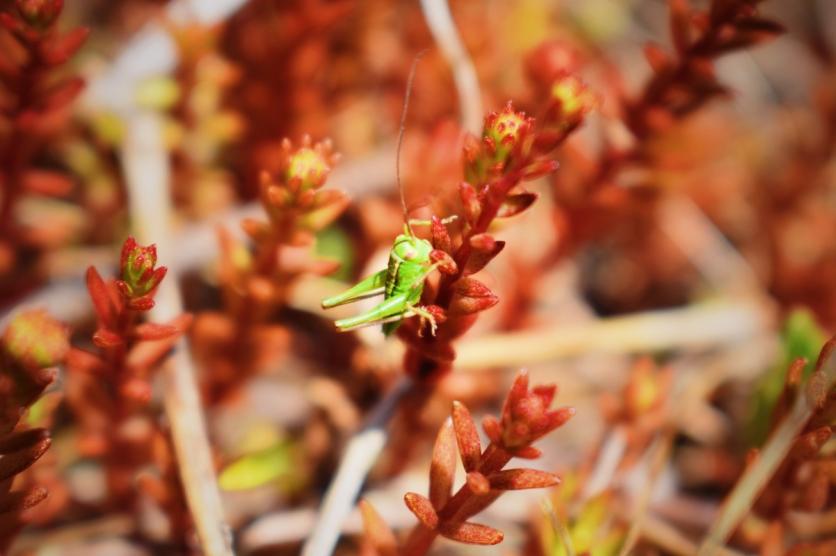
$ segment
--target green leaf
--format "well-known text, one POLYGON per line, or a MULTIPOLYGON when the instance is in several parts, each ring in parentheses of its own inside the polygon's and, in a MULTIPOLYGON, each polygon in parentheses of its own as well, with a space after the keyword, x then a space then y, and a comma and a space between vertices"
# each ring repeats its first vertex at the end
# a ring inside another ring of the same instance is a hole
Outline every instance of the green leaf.
POLYGON ((223 490, 236 491, 256 488, 274 482, 279 482, 283 487, 294 488, 300 481, 293 447, 290 442, 284 441, 263 450, 245 455, 232 463, 222 470, 219 477, 219 484, 223 490))
POLYGON ((826 338, 824 333, 816 322, 813 314, 808 309, 799 309, 792 312, 786 319, 781 337, 781 354, 776 364, 762 376, 755 389, 751 402, 750 415, 747 431, 747 436, 751 445, 759 447, 766 439, 774 407, 783 389, 788 368, 794 359, 802 357, 807 360, 803 375, 803 380, 807 379, 811 373, 819 352, 826 338))

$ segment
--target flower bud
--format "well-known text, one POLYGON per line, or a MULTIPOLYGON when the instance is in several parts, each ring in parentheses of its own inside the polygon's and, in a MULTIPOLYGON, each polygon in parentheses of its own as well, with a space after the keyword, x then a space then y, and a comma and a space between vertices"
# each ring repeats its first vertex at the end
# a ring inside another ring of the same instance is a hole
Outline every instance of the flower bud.
POLYGON ((325 182, 331 170, 332 164, 336 158, 332 151, 330 141, 321 142, 311 145, 310 137, 304 136, 301 147, 292 152, 290 142, 286 140, 283 144, 283 148, 287 153, 284 177, 291 190, 295 192, 302 192, 321 187, 325 182))
POLYGON ((584 116, 596 106, 597 98, 590 92, 582 81, 574 76, 567 76, 558 80, 552 85, 551 94, 552 100, 556 103, 556 107, 559 114, 559 122, 565 126, 572 127, 578 124, 584 116))
POLYGON ((155 268, 157 260, 156 246, 154 244, 147 246, 139 246, 133 237, 129 237, 124 243, 121 255, 120 266, 121 283, 120 288, 127 297, 132 298, 141 297, 147 295, 159 285, 167 271, 166 267, 155 268))
POLYGON ((61 12, 63 7, 63 0, 16 0, 15 5, 20 15, 31 25, 43 28, 47 27, 52 24, 61 12))
POLYGON ((526 372, 521 372, 517 377, 507 398, 503 410, 501 421, 501 441, 504 448, 510 450, 516 450, 527 446, 540 437, 563 424, 575 414, 574 408, 563 408, 556 410, 549 410, 549 406, 555 393, 554 389, 550 387, 537 387, 530 391, 528 384, 528 378, 526 372))
POLYGON ((510 101, 502 111, 489 114, 485 120, 483 135, 483 140, 492 159, 492 165, 503 165, 515 148, 522 143, 523 139, 532 126, 532 120, 526 116, 524 112, 515 112, 510 101))

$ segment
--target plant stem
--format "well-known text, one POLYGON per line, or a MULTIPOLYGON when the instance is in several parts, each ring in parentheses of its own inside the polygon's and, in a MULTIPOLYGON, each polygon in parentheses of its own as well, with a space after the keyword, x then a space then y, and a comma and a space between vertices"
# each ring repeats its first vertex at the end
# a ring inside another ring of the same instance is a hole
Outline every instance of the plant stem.
POLYGON ((411 379, 404 377, 380 400, 369 416, 366 423, 352 438, 348 443, 336 474, 326 493, 316 522, 301 552, 302 556, 330 556, 336 546, 344 520, 351 511, 367 475, 376 461, 386 442, 386 428, 401 400, 414 387, 411 379))

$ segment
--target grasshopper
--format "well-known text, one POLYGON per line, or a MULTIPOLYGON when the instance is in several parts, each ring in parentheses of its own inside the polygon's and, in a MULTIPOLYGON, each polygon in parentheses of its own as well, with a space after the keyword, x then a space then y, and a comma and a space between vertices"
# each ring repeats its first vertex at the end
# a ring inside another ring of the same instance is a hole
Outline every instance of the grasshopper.
MULTIPOLYGON (((430 324, 431 332, 435 336, 437 325, 434 316, 419 304, 426 279, 440 264, 431 261, 432 244, 428 241, 417 237, 412 230, 412 224, 428 225, 430 221, 414 221, 409 219, 408 211, 400 178, 400 155, 411 88, 416 66, 423 52, 414 59, 408 79, 396 153, 396 175, 404 216, 404 233, 397 236, 390 251, 387 268, 364 279, 343 293, 322 300, 322 307, 326 309, 382 294, 384 298, 382 302, 367 312, 354 317, 337 320, 334 325, 342 332, 382 323, 385 336, 391 334, 401 323, 403 319, 415 316, 430 324)), ((453 216, 441 221, 446 224, 457 218, 453 216)))
MULTIPOLYGON (((435 335, 437 325, 435 319, 431 313, 418 305, 420 301, 426 278, 438 267, 438 263, 432 263, 430 255, 433 249, 429 241, 415 237, 410 224, 426 222, 407 220, 403 234, 398 235, 391 247, 387 268, 380 271, 364 279, 343 293, 322 300, 322 308, 329 308, 382 294, 385 300, 367 312, 350 318, 338 320, 334 323, 340 331, 349 331, 361 327, 382 324, 385 336, 391 334, 406 317, 418 316, 430 325, 432 334, 435 335)), ((441 221, 446 224, 456 217, 452 217, 441 221)))

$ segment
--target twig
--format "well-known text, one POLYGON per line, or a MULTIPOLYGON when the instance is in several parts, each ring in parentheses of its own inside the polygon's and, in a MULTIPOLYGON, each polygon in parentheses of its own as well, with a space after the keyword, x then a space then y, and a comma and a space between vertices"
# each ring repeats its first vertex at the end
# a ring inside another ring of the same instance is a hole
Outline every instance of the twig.
POLYGON ((341 460, 339 468, 326 493, 317 519, 302 551, 302 556, 329 556, 336 545, 344 521, 354 506, 357 497, 368 473, 377 459, 385 444, 386 438, 385 429, 400 401, 412 387, 411 379, 404 377, 378 403, 362 428, 349 442, 341 460))
POLYGON ((659 215, 661 227, 686 255, 711 285, 719 291, 729 294, 763 294, 763 289, 760 281, 751 266, 694 202, 681 196, 668 199, 661 207, 659 215))
POLYGON ((457 347, 457 369, 476 369, 517 366, 522 363, 527 365, 592 352, 631 353, 644 353, 677 348, 699 349, 739 343, 749 339, 770 326, 771 317, 761 304, 743 301, 724 301, 609 318, 575 325, 560 325, 517 333, 488 335, 461 342, 457 347))
POLYGON ((21 535, 15 541, 10 550, 10 555, 19 555, 37 553, 39 549, 43 551, 48 551, 47 547, 66 547, 71 544, 87 541, 93 538, 105 536, 127 536, 136 530, 135 517, 130 515, 117 514, 93 520, 74 523, 45 531, 35 531, 21 535))
POLYGON ((484 115, 478 79, 474 66, 462 42, 453 20, 446 0, 420 0, 425 19, 435 40, 451 68, 458 96, 463 128, 470 133, 477 134, 481 132, 484 115))
MULTIPOLYGON (((764 446, 755 462, 748 467, 721 507, 720 513, 709 530, 699 550, 699 556, 706 556, 717 553, 718 548, 722 546, 749 510, 766 482, 770 479, 784 459, 799 434, 803 429, 815 409, 802 390, 797 397, 790 411, 777 428, 764 446)), ((824 392, 830 391, 836 381, 836 351, 835 349, 823 363, 821 369, 824 379, 822 386, 824 392)))
MULTIPOLYGON (((195 369, 189 354, 187 341, 182 337, 175 346, 173 354, 162 369, 165 411, 169 421, 181 479, 189 508, 194 519, 198 537, 204 553, 211 556, 232 555, 230 530, 225 522, 207 432, 202 413, 195 375, 195 369)), ((158 115, 148 112, 135 112, 128 115, 126 140, 121 154, 129 195, 129 205, 136 234, 142 242, 156 241, 162 260, 174 259, 176 254, 168 241, 171 216, 168 155, 162 143, 162 130, 158 115)), ((163 282, 157 292, 151 316, 154 320, 165 322, 182 313, 183 309, 176 272, 163 282)))
POLYGON ((582 495, 582 500, 588 500, 608 489, 613 479, 627 447, 626 435, 623 427, 619 427, 610 432, 602 447, 599 455, 596 459, 596 464, 585 485, 582 495))
MULTIPOLYGON (((668 553, 680 556, 694 556, 698 548, 691 541, 676 529, 666 522, 656 517, 649 515, 645 519, 641 529, 641 533, 643 537, 668 553)), ((714 553, 714 556, 743 556, 740 552, 726 548, 720 548, 714 553)))
POLYGON ((542 503, 544 511, 549 517, 551 525, 554 531, 562 544, 567 556, 576 556, 576 552, 572 541, 570 533, 564 522, 560 519, 556 512, 550 499, 546 498, 542 503))
POLYGON ((631 514, 631 524, 626 537, 619 552, 619 556, 629 556, 632 552, 635 545, 641 538, 641 533, 648 516, 649 504, 659 477, 669 459, 671 446, 673 439, 673 431, 667 429, 658 437, 649 451, 650 455, 648 463, 647 479, 631 514))

